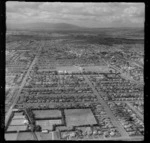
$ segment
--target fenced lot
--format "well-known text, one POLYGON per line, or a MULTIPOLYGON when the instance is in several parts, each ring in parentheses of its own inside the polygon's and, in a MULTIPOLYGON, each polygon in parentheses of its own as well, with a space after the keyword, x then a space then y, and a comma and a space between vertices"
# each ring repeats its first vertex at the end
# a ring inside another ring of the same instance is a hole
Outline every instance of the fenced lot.
POLYGON ((42 130, 47 129, 48 130, 52 130, 53 129, 53 125, 57 125, 58 123, 58 125, 62 124, 62 121, 58 119, 59 120, 38 120, 37 119, 36 124, 41 126, 42 128, 42 130))
POLYGON ((36 132, 36 133, 38 140, 52 140, 52 132, 46 133, 36 132))
POLYGON ((8 140, 17 140, 17 135, 19 134, 15 133, 5 133, 5 138, 6 142, 8 140))
POLYGON ((91 124, 89 125, 97 124, 97 123, 93 114, 91 110, 92 109, 67 109, 69 110, 65 110, 66 122, 67 126, 76 126, 83 125, 87 125, 91 124))
POLYGON ((35 113, 35 118, 41 118, 39 119, 46 118, 54 118, 61 117, 61 111, 57 110, 33 110, 34 115, 35 113))
POLYGON ((30 132, 21 132, 23 133, 19 133, 17 139, 18 140, 34 140, 34 137, 32 133, 30 132))

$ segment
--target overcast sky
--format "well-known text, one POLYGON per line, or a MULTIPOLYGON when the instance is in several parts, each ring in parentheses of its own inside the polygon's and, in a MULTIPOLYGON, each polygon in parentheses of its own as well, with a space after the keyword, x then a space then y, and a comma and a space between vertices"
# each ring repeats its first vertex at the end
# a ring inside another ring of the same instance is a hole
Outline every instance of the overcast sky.
POLYGON ((17 2, 7 2, 6 5, 6 17, 7 23, 22 23, 39 22, 60 23, 68 23, 77 25, 81 26, 92 27, 142 27, 144 26, 145 14, 145 7, 144 3, 71 3, 51 2, 53 3, 47 2, 19 2, 15 1, 17 2))

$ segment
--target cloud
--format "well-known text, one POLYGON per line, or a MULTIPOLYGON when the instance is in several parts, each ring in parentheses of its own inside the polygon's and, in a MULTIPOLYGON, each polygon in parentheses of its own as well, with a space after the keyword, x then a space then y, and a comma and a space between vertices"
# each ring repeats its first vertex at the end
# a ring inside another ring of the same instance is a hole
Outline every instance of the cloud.
POLYGON ((40 2, 6 2, 6 7, 7 21, 11 21, 16 22, 20 21, 24 22, 31 21, 29 22, 40 21, 38 22, 44 21, 51 22, 54 20, 60 22, 68 22, 79 25, 82 24, 82 26, 91 26, 89 27, 97 26, 117 25, 116 26, 123 24, 121 25, 125 26, 123 25, 136 26, 133 24, 141 24, 142 27, 144 23, 145 7, 144 3, 71 3, 51 2, 53 3, 47 2, 46 3, 40 2))

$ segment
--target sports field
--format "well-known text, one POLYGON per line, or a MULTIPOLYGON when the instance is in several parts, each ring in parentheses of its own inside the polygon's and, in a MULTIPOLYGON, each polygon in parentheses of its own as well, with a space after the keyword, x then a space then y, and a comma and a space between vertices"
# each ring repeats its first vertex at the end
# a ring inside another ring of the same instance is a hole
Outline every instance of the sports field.
POLYGON ((9 126, 7 130, 8 132, 15 131, 23 131, 27 130, 27 126, 25 125, 16 125, 14 126, 9 126))
POLYGON ((53 137, 52 132, 46 133, 36 132, 36 137, 37 135, 38 140, 52 140, 52 135, 53 137))
POLYGON ((61 111, 57 110, 33 110, 34 115, 35 113, 35 118, 40 118, 41 119, 48 118, 52 118, 61 117, 61 111))
POLYGON ((47 129, 48 130, 52 130, 53 129, 53 125, 62 124, 62 122, 59 118, 58 120, 38 120, 37 119, 36 124, 41 126, 42 128, 42 130, 47 129))
POLYGON ((94 124, 98 124, 97 123, 93 114, 91 110, 92 109, 67 109, 69 110, 65 110, 66 122, 66 123, 68 127, 71 126, 87 125, 92 124, 90 125, 94 124))
POLYGON ((109 70, 108 66, 104 65, 102 66, 88 66, 84 67, 85 72, 86 71, 97 72, 107 72, 105 73, 109 72, 110 68, 109 70))
POLYGON ((17 140, 17 135, 19 134, 15 133, 5 133, 5 138, 6 142, 8 140, 17 140))
POLYGON ((21 134, 21 131, 18 135, 17 140, 34 140, 34 137, 32 133, 30 132, 22 132, 21 134))

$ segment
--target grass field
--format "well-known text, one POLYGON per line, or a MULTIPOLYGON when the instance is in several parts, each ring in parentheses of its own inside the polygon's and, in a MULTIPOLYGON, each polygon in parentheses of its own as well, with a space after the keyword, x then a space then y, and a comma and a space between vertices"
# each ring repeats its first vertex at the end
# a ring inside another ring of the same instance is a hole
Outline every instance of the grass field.
POLYGON ((19 125, 24 125, 24 122, 27 120, 23 118, 24 119, 20 118, 22 119, 13 119, 10 124, 11 125, 13 126, 14 124, 14 126, 19 125))
POLYGON ((53 125, 58 124, 62 124, 62 121, 60 120, 38 120, 37 119, 36 124, 41 126, 43 131, 45 129, 52 130, 53 129, 53 125))
POLYGON ((110 69, 106 66, 87 66, 83 68, 85 69, 85 71, 99 72, 109 72, 110 69))
POLYGON ((18 125, 14 126, 9 126, 7 130, 8 131, 23 131, 27 130, 27 126, 25 125, 18 125))
POLYGON ((36 132, 36 133, 38 140, 52 140, 52 132, 46 133, 36 132))
POLYGON ((5 133, 5 140, 17 140, 17 135, 19 134, 15 133, 5 133))
POLYGON ((56 70, 61 71, 74 72, 79 72, 79 71, 78 67, 72 66, 66 66, 62 67, 60 66, 56 68, 58 69, 56 70))
POLYGON ((75 126, 84 125, 95 124, 97 123, 93 114, 91 110, 89 109, 67 109, 69 110, 65 110, 66 120, 67 126, 75 126))
POLYGON ((44 118, 50 118, 61 117, 61 111, 57 110, 33 110, 34 115, 35 113, 35 118, 39 118, 43 119, 44 118))
POLYGON ((32 133, 30 132, 22 132, 21 134, 21 131, 18 135, 17 140, 34 140, 34 137, 32 133))

